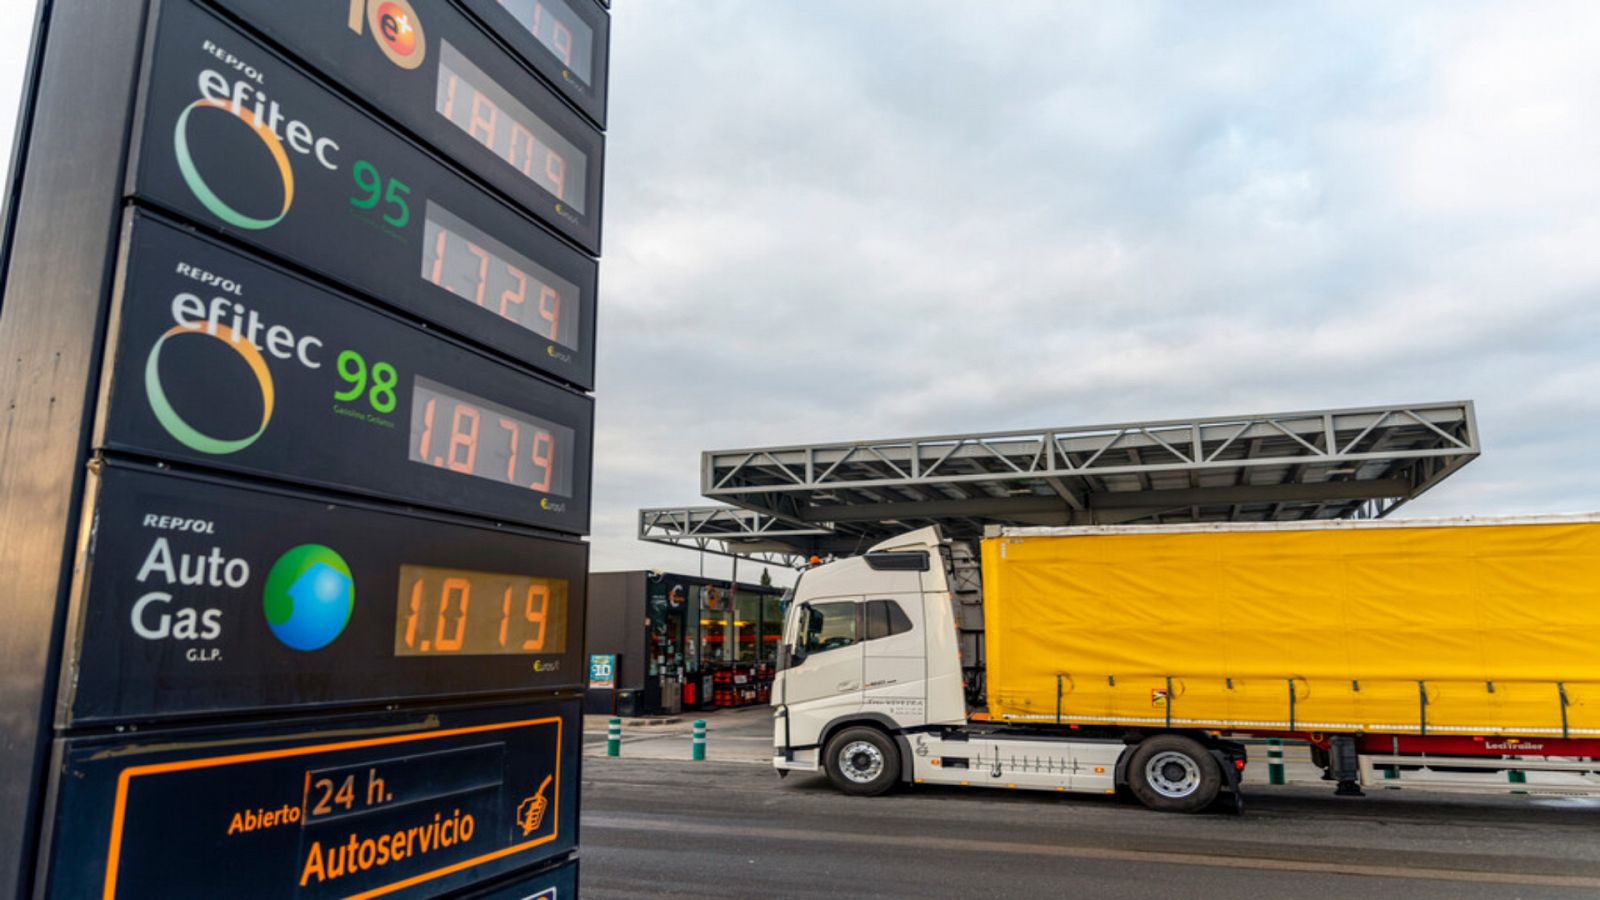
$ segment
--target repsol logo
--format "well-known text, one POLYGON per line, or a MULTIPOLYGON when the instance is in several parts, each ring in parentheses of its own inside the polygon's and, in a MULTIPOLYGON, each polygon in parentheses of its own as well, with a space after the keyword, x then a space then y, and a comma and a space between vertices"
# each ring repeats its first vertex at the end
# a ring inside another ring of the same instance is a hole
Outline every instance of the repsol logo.
POLYGON ((209 520, 154 514, 146 514, 143 519, 142 526, 151 529, 202 534, 215 534, 215 523, 209 520))
POLYGON ((295 173, 290 154, 309 159, 327 170, 338 171, 339 143, 330 137, 317 135, 309 124, 286 115, 277 100, 272 98, 260 87, 265 79, 258 70, 207 41, 203 48, 229 65, 239 77, 232 79, 215 69, 204 69, 197 78, 199 97, 179 114, 173 133, 174 150, 179 170, 187 186, 204 208, 228 225, 247 230, 260 230, 272 227, 287 215, 295 198, 295 173), (248 214, 234 207, 217 192, 218 183, 226 179, 226 173, 202 172, 192 151, 193 141, 200 139, 190 132, 202 130, 193 126, 194 112, 208 109, 226 111, 262 143, 273 161, 281 184, 282 202, 276 214, 264 216, 248 214))
POLYGON ((238 296, 243 296, 243 287, 239 283, 225 277, 186 263, 179 262, 174 269, 179 275, 189 278, 209 287, 238 296))

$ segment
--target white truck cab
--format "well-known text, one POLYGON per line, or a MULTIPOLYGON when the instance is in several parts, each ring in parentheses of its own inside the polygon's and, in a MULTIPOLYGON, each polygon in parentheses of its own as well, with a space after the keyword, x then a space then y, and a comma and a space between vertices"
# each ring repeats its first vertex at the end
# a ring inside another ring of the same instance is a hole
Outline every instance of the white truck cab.
POLYGON ((778 746, 796 748, 790 767, 815 770, 816 749, 831 726, 843 720, 873 720, 895 730, 931 725, 964 726, 967 717, 955 624, 936 530, 929 528, 874 547, 868 554, 807 571, 798 584, 784 625, 784 669, 777 674, 772 696, 778 709, 778 746))
MULTIPOLYGON (((1243 748, 1207 746, 1189 736, 1170 734, 1131 741, 1121 734, 1053 733, 995 725, 970 704, 965 680, 982 670, 969 659, 964 672, 959 605, 952 589, 951 548, 931 526, 878 544, 865 554, 806 570, 796 584, 786 617, 772 701, 775 708, 774 765, 780 771, 825 772, 840 791, 861 795, 877 795, 902 782, 954 784, 1114 794, 1130 764, 1141 767, 1135 793, 1149 806, 1184 811, 1207 807, 1224 786, 1236 789, 1243 748)), ((975 643, 965 650, 968 657, 979 651, 975 643)))

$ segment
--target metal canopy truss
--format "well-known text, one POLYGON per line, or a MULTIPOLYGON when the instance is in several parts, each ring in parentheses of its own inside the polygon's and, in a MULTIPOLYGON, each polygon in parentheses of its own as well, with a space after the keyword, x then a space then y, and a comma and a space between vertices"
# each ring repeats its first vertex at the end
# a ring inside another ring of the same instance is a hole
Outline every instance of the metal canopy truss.
POLYGON ((698 506, 700 507, 640 509, 639 514, 639 540, 668 544, 720 555, 752 558, 769 563, 794 567, 803 566, 811 554, 824 554, 834 552, 820 544, 820 540, 833 536, 830 525, 798 527, 762 513, 728 506, 698 506))
MULTIPOLYGON (((745 520, 740 540, 770 536, 801 552, 856 553, 878 540, 924 525, 937 523, 951 537, 975 538, 986 525, 1164 524, 1190 522, 1289 521, 1384 517, 1478 456, 1480 449, 1472 402, 1455 402, 1158 421, 1032 431, 999 432, 704 452, 702 459, 703 495, 772 519, 745 520), (776 528, 822 530, 823 534, 785 534, 776 528)), ((722 551, 740 553, 731 531, 722 540, 722 551)), ((641 512, 641 539, 683 543, 647 533, 641 512)), ((658 522, 671 526, 665 510, 652 510, 658 522)))

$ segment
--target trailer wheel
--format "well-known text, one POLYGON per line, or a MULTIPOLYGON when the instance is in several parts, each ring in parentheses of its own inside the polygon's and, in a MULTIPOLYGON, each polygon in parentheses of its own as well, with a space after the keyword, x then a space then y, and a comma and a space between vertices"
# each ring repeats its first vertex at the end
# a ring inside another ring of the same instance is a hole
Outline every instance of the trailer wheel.
POLYGON ((1176 735, 1159 735, 1141 742, 1134 750, 1127 770, 1130 789, 1140 802, 1153 810, 1173 812, 1196 812, 1211 804, 1220 791, 1222 775, 1214 758, 1200 743, 1192 739, 1176 735))
POLYGON ((861 796, 875 796, 887 791, 899 780, 900 768, 899 752, 893 739, 876 729, 867 727, 852 727, 845 729, 830 739, 825 750, 825 769, 830 780, 843 793, 861 796))

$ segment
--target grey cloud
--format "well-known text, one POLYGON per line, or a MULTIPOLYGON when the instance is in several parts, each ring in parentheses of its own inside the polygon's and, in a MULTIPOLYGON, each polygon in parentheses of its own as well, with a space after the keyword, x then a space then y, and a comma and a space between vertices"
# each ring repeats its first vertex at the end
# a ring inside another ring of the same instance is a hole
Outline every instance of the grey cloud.
POLYGON ((1584 474, 1584 451, 1596 436, 1593 357, 1600 338, 1592 210, 1600 190, 1583 159, 1600 136, 1589 95, 1600 66, 1584 48, 1600 21, 1584 4, 1304 5, 618 2, 616 12, 600 399, 602 447, 595 478, 607 526, 596 529, 596 561, 614 565, 662 552, 631 543, 634 507, 697 501, 698 451, 705 448, 1461 397, 1477 399, 1487 454, 1410 509, 1417 514, 1532 511, 1600 506, 1600 477, 1584 474))

